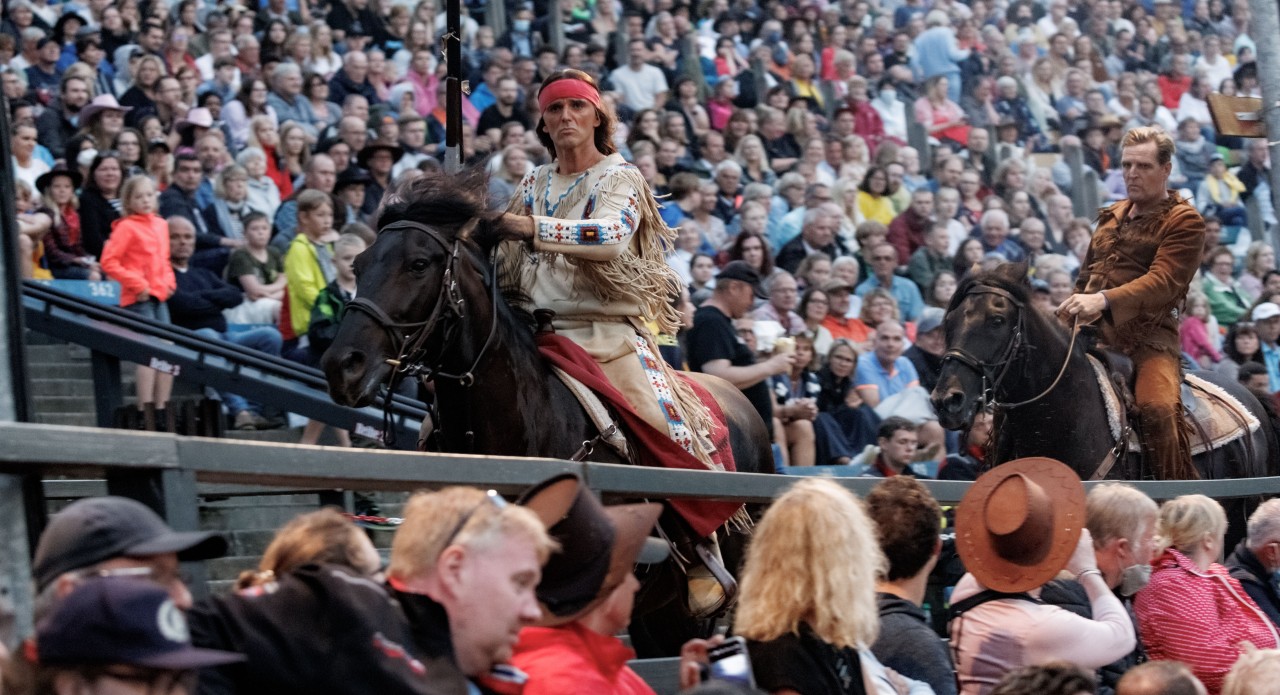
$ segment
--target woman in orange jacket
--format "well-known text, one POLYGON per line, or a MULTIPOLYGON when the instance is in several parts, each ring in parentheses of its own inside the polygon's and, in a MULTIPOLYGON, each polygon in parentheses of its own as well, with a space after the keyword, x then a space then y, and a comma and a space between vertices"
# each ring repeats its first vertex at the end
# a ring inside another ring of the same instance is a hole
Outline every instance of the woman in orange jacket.
MULTIPOLYGON (((157 215, 157 191, 151 179, 143 174, 129 178, 123 185, 120 192, 124 215, 113 223, 111 234, 104 247, 100 265, 107 276, 121 284, 121 306, 146 318, 164 323, 170 323, 167 300, 176 288, 176 280, 170 259, 170 243, 168 223, 157 215)), ((138 364, 136 373, 138 409, 142 411, 149 403, 158 409, 168 402, 174 376, 138 364)))

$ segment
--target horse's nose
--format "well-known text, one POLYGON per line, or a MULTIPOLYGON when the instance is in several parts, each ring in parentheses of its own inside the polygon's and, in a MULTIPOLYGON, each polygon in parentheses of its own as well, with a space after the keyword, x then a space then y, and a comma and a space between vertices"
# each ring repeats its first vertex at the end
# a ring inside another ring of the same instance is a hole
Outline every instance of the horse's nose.
POLYGON ((362 351, 356 350, 350 350, 347 354, 342 357, 339 363, 342 370, 349 373, 362 371, 365 363, 365 355, 362 351))
POLYGON ((939 417, 940 423, 945 427, 953 429, 963 422, 966 403, 966 396, 961 389, 953 387, 943 392, 940 396, 936 396, 932 399, 934 407, 939 417))

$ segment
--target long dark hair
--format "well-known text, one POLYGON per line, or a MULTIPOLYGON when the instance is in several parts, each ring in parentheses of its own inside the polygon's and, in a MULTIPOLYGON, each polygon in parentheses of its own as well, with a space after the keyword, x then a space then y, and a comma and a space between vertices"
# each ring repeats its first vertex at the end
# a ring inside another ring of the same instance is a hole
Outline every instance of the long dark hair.
POLYGON ((1250 322, 1240 322, 1235 324, 1228 330, 1223 343, 1223 354, 1240 366, 1248 362, 1262 363, 1261 354, 1261 343, 1259 338, 1259 348, 1254 354, 1247 356, 1241 354, 1236 346, 1236 338, 1242 334, 1252 334, 1258 339, 1258 335, 1255 325, 1250 322))
MULTIPOLYGON (((596 149, 604 155, 611 155, 617 151, 613 142, 616 125, 616 119, 611 108, 604 106, 600 106, 596 110, 601 122, 596 128, 594 138, 596 149)), ((541 84, 539 91, 554 82, 563 79, 577 79, 588 84, 599 93, 599 87, 594 79, 588 74, 582 71, 573 69, 562 69, 552 73, 541 84)), ((544 118, 540 114, 535 131, 540 142, 547 150, 553 159, 557 157, 555 145, 546 130, 544 118)))
POLYGON ((733 242, 727 254, 730 261, 743 260, 743 245, 747 239, 754 238, 758 239, 762 242, 763 252, 763 258, 759 274, 763 277, 768 277, 773 273, 774 267, 773 253, 766 237, 759 232, 739 232, 733 242))

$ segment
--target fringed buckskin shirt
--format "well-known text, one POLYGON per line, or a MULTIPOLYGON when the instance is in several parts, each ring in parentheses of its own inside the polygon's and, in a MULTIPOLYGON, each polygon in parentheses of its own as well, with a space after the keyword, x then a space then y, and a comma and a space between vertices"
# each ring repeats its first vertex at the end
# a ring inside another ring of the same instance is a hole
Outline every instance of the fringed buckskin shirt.
POLYGON ((1130 355, 1140 351, 1163 352, 1177 357, 1180 350, 1178 311, 1198 268, 1203 251, 1205 231, 1203 219, 1194 207, 1170 189, 1167 199, 1151 211, 1130 219, 1131 201, 1123 200, 1100 210, 1095 231, 1075 287, 1077 293, 1103 292, 1109 304, 1100 321, 1102 338, 1106 344, 1130 355))

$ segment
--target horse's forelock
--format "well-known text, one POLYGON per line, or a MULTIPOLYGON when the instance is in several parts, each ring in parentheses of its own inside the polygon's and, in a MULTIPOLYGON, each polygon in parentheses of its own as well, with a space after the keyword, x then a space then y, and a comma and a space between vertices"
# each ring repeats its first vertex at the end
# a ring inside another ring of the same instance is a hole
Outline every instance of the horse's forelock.
POLYGON ((1030 303, 1030 294, 1031 288, 1024 271, 1015 281, 1008 272, 1002 272, 997 269, 990 271, 969 275, 961 281, 951 299, 947 311, 954 311, 973 289, 978 286, 994 287, 1007 291, 1020 302, 1026 304, 1030 303))
POLYGON ((458 235, 467 225, 485 212, 485 201, 482 195, 487 188, 483 183, 483 173, 471 169, 458 175, 451 176, 440 173, 428 173, 397 185, 387 195, 387 202, 378 218, 378 233, 395 221, 408 220, 422 223, 452 235, 458 235))

